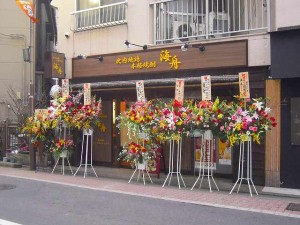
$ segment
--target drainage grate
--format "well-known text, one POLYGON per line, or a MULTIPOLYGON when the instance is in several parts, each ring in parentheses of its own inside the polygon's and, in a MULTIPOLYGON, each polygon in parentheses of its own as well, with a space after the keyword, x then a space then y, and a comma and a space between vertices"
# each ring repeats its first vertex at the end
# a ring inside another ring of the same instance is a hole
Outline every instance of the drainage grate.
POLYGON ((10 190, 16 188, 16 186, 15 185, 5 184, 0 184, 0 191, 3 190, 10 190))
POLYGON ((298 203, 290 203, 287 207, 286 209, 288 210, 295 211, 299 211, 300 213, 300 204, 298 203))

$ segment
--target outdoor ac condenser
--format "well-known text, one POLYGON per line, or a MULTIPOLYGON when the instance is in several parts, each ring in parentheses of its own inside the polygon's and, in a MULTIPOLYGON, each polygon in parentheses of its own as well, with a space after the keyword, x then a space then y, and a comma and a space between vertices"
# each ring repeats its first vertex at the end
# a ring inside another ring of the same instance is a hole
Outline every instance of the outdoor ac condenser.
POLYGON ((224 12, 220 12, 216 13, 217 12, 210 12, 208 15, 208 23, 209 25, 208 30, 209 34, 214 34, 223 36, 227 36, 229 35, 228 32, 230 31, 230 18, 228 14, 224 12), (227 33, 225 33, 226 31, 227 33))
POLYGON ((190 23, 182 21, 173 21, 172 28, 172 37, 174 40, 174 42, 183 42, 190 41, 196 39, 192 36, 196 36, 204 34, 205 30, 204 25, 200 24, 196 25, 198 24, 191 22, 190 23))

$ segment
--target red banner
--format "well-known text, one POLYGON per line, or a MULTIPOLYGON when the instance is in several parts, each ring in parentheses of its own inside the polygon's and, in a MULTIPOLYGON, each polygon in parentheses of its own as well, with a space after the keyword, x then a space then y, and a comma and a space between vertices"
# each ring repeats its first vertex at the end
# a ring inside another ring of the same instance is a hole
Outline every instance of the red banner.
POLYGON ((34 17, 34 6, 32 1, 31 0, 28 2, 24 1, 16 0, 16 2, 23 12, 30 18, 32 22, 37 23, 38 23, 38 19, 34 17))

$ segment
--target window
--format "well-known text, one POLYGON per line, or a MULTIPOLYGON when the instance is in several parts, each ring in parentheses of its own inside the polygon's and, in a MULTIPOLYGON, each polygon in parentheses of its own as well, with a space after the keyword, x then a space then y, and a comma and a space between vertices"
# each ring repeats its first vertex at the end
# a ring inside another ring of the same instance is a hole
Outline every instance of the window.
POLYGON ((76 10, 77 10, 74 14, 76 21, 76 30, 80 30, 93 29, 101 27, 111 26, 126 23, 126 12, 127 0, 76 0, 76 10))

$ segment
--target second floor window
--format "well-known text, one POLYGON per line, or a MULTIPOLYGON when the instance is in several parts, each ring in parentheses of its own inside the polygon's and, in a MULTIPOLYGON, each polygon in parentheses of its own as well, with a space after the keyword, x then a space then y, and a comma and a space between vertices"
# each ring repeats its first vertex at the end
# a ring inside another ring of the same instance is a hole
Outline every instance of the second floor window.
POLYGON ((76 0, 76 12, 72 14, 74 15, 76 20, 75 29, 79 31, 82 30, 91 29, 116 25, 126 23, 126 14, 127 0, 76 0))

